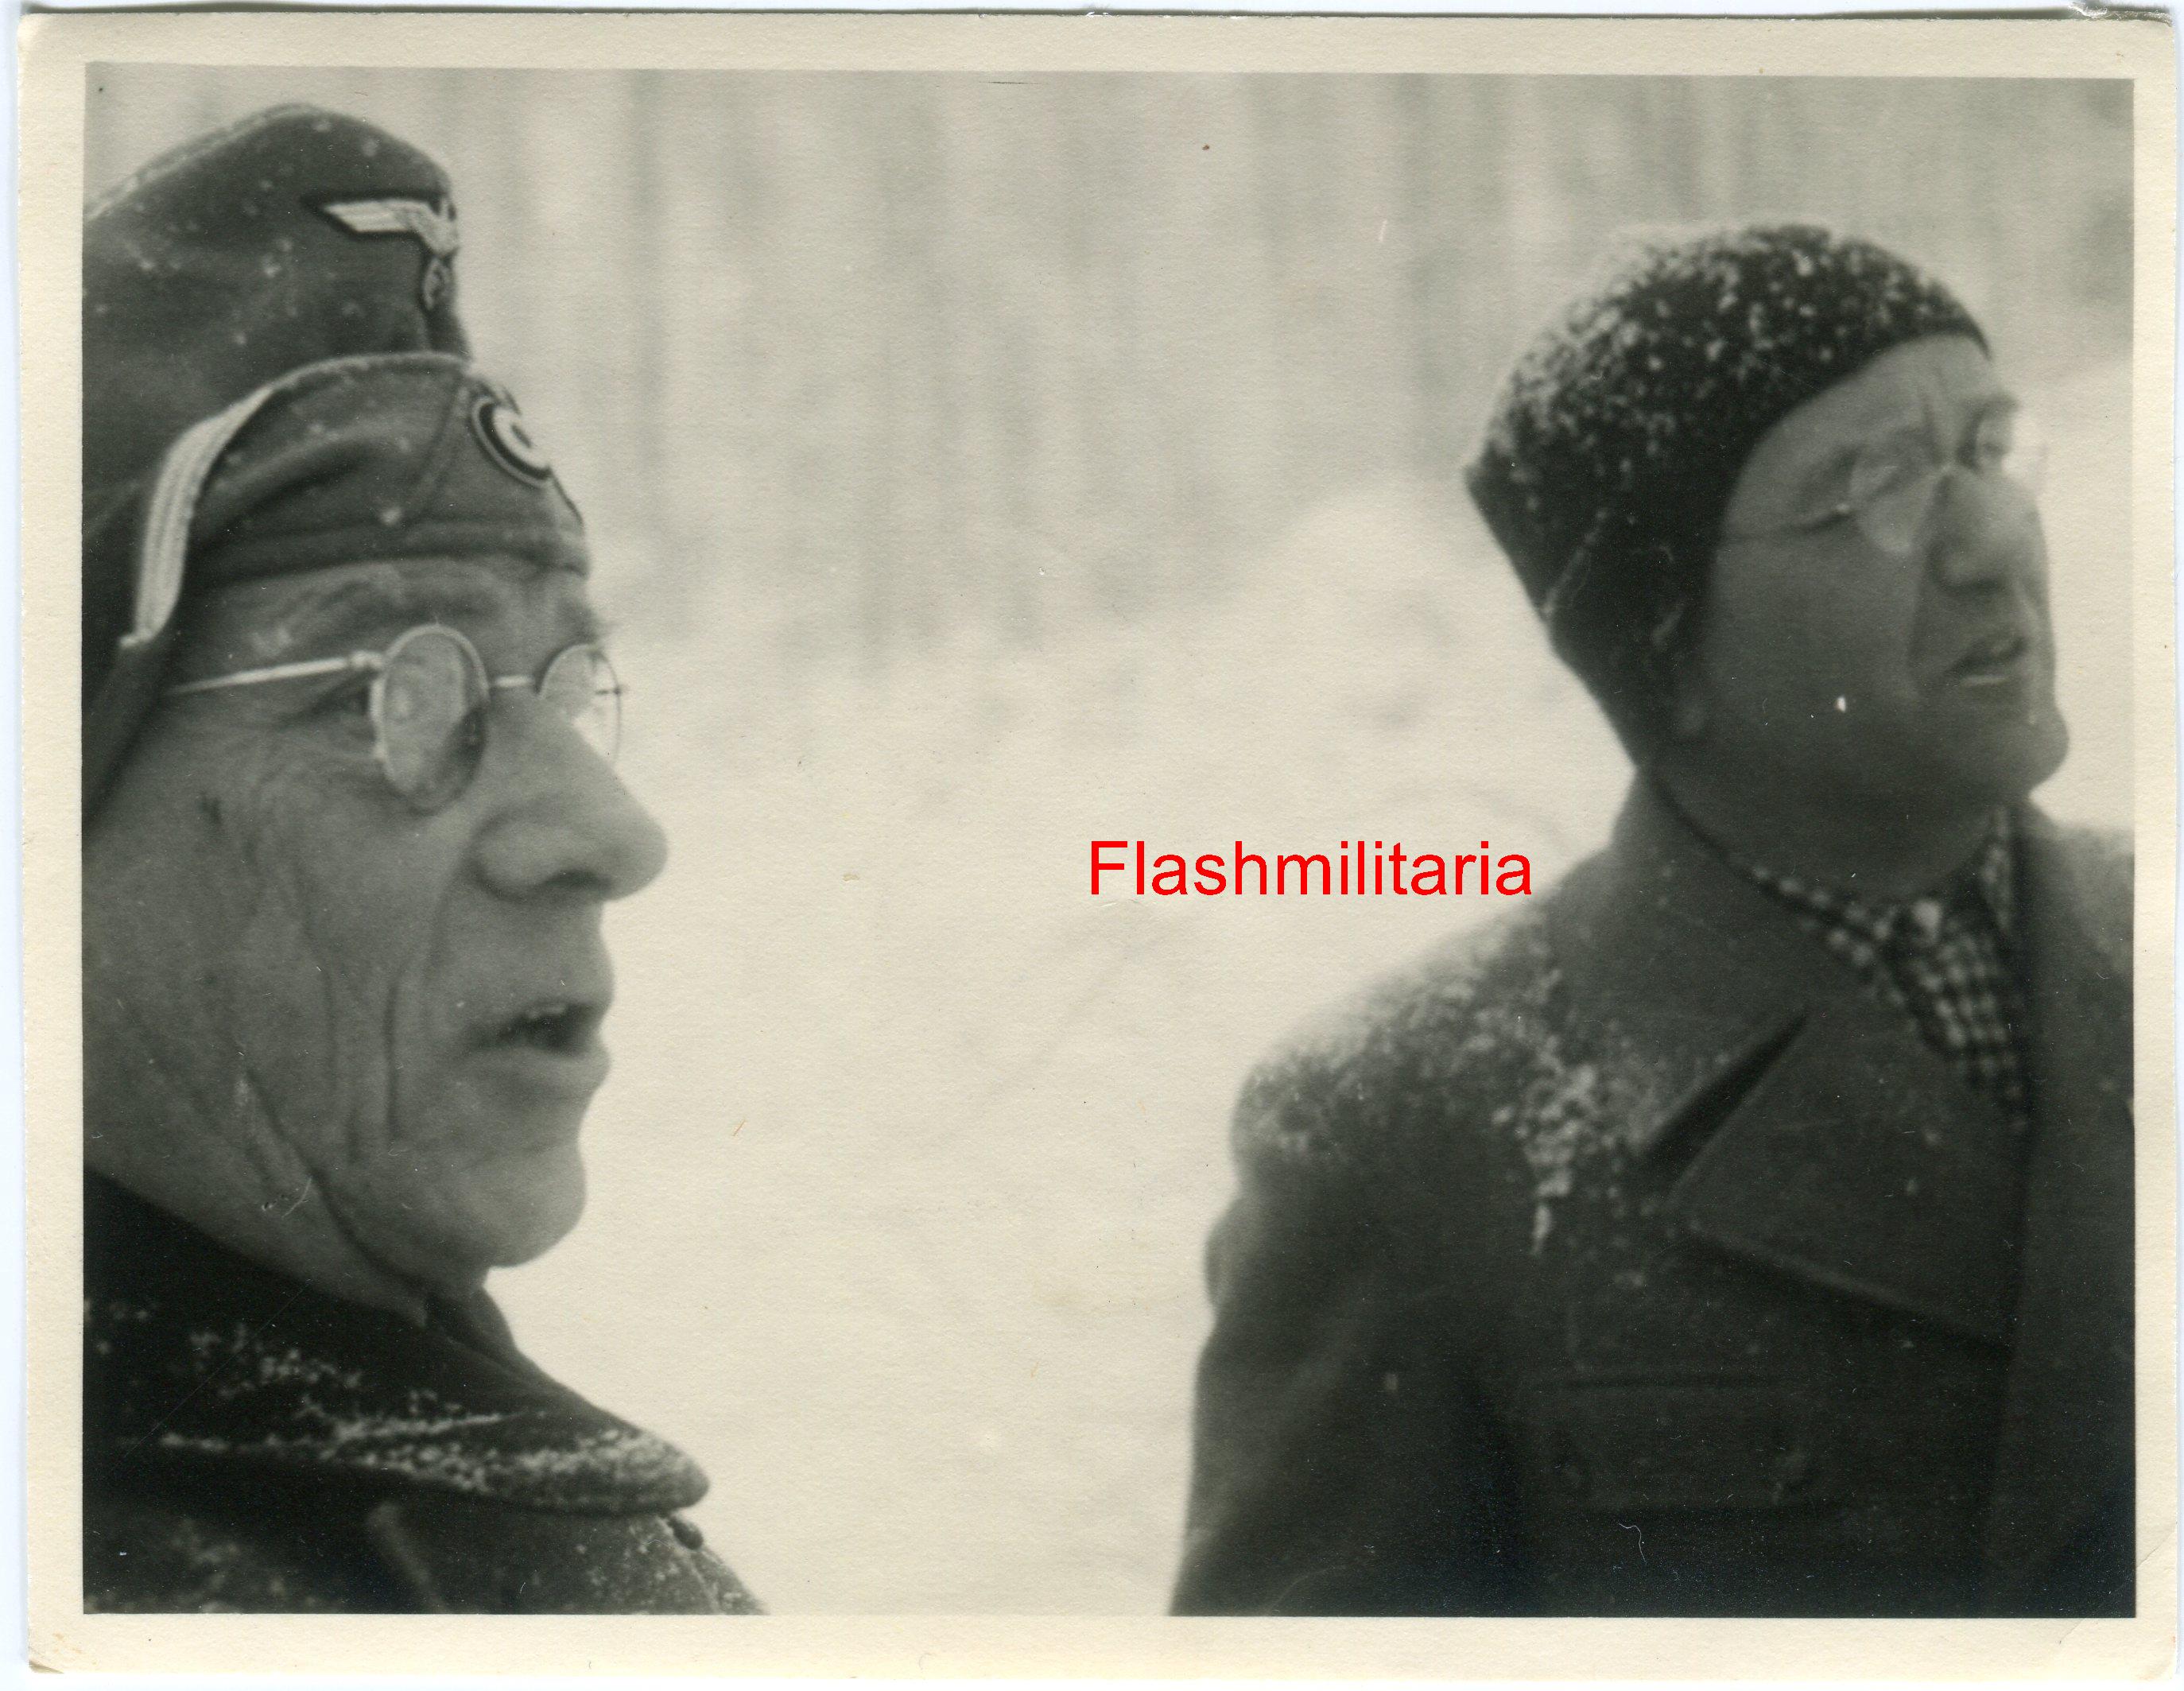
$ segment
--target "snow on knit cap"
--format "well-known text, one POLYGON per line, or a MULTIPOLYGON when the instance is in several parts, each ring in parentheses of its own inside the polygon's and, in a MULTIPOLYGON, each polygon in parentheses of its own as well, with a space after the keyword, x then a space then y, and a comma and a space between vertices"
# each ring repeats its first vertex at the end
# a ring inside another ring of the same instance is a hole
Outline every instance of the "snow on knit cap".
POLYGON ((1813 225, 1750 225, 1646 244, 1532 344, 1504 383, 1467 481, 1473 498, 1545 620, 1556 650, 1589 686, 1635 756, 1657 745, 1665 717, 1669 658, 1701 600, 1727 502, 1752 448, 1785 415, 1897 344, 1932 334, 1984 335, 1962 304, 1938 282, 1884 248, 1813 225))
POLYGON ((446 354, 418 352, 323 361, 295 370, 187 431, 140 496, 116 508, 105 526, 134 538, 139 561, 131 622, 114 640, 120 659, 84 722, 86 802, 96 800, 159 695, 186 581, 191 594, 362 560, 493 554, 588 573, 589 559, 580 519, 504 392, 463 359, 446 354))

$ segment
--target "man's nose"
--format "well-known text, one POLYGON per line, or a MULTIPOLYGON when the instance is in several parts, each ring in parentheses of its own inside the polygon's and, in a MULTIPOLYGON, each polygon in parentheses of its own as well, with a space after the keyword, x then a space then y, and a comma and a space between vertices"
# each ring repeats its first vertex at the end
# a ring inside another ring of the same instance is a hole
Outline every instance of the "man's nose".
POLYGON ((665 834, 649 811, 630 793, 610 764, 563 719, 532 698, 507 702, 494 711, 487 756, 478 776, 480 792, 493 809, 476 848, 482 875, 494 892, 521 899, 555 894, 613 900, 639 890, 659 876, 667 856, 665 834))
POLYGON ((2037 573, 2044 563, 2044 542, 2031 491, 2005 478, 1958 468, 1947 477, 1940 492, 1931 565, 1939 581, 1948 587, 1965 590, 2005 584, 2037 573))

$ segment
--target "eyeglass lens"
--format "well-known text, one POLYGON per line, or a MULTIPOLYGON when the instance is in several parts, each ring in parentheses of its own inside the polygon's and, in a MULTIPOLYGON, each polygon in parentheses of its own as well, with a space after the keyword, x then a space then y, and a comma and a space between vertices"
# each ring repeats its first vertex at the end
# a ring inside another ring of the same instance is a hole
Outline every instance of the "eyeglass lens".
POLYGON ((374 707, 381 760, 390 782, 406 800, 422 809, 432 809, 452 801, 474 774, 484 751, 489 690, 482 663, 471 644, 450 630, 427 626, 410 631, 390 647, 375 687, 374 707))
MULTIPOLYGON (((486 746, 491 687, 482 661, 469 641, 452 629, 427 626, 411 630, 390 648, 376 685, 374 707, 382 764, 391 783, 408 802, 426 811, 449 804, 475 775, 486 746)), ((599 755, 611 762, 619 749, 621 687, 605 654, 595 646, 574 646, 556 656, 536 686, 542 704, 567 721, 599 755)))
POLYGON ((2028 516, 2044 469, 2044 455, 2036 437, 2011 414, 2003 414, 1982 423, 1967 467, 1936 459, 1930 444, 1898 437, 1874 444, 1860 453, 1852 468, 1847 502, 1866 536, 1876 547, 1892 556, 1908 557, 1915 549, 1954 470, 1964 466, 2008 484, 2024 498, 2028 516))
POLYGON ((567 720, 586 743, 604 759, 612 763, 619 750, 621 686, 605 654, 598 646, 572 646, 553 660, 538 686, 542 703, 567 720))

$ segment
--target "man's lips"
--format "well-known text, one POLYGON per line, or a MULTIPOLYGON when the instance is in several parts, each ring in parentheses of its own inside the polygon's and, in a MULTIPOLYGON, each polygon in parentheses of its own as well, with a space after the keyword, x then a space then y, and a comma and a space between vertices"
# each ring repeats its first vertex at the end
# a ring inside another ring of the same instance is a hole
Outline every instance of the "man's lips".
POLYGON ((489 1044, 517 1046, 554 1054, 577 1054, 594 1045, 606 1010, 604 1004, 555 996, 531 1003, 494 1029, 488 1038, 489 1044))
POLYGON ((1949 677, 1958 685, 1974 687, 2002 685, 2012 680, 2023 669, 2032 652, 2032 642, 2020 630, 2007 630, 1988 636, 1970 647, 1948 670, 1949 677))
POLYGON ((599 1035, 612 996, 611 988, 601 983, 595 990, 573 990, 560 987, 514 1001, 513 1007, 476 1025, 473 1037, 475 1051, 493 1065, 525 1082, 553 1092, 588 1095, 604 1082, 609 1058, 599 1035))

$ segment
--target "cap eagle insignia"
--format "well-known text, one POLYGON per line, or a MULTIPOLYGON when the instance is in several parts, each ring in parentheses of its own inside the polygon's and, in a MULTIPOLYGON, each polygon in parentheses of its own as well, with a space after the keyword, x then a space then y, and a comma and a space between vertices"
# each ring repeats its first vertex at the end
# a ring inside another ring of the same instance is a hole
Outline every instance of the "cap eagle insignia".
POLYGON ((320 214, 352 234, 362 237, 396 236, 416 240, 424 248, 427 258, 420 282, 420 303, 429 312, 444 298, 453 281, 452 263, 460 248, 460 230, 452 201, 444 197, 433 197, 410 195, 388 195, 381 197, 321 200, 316 206, 320 214))

